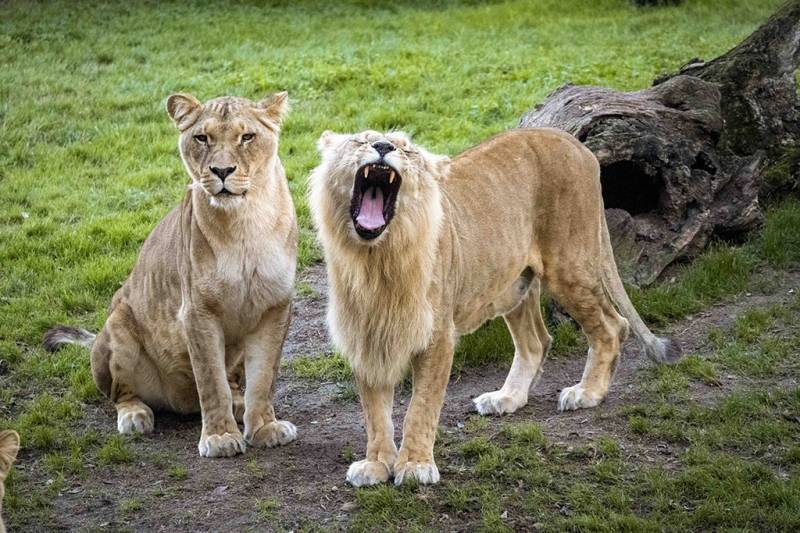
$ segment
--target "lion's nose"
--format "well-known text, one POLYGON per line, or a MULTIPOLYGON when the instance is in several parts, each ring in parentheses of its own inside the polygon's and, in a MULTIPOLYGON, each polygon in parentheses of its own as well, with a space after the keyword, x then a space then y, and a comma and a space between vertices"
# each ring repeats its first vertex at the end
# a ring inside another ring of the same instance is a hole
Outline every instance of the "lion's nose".
POLYGON ((378 153, 382 158, 386 154, 390 152, 395 150, 395 146, 388 142, 379 141, 373 144, 372 146, 378 153))
POLYGON ((225 181, 226 177, 233 173, 236 169, 236 166, 231 167, 218 167, 210 166, 210 171, 217 176, 220 180, 225 181))

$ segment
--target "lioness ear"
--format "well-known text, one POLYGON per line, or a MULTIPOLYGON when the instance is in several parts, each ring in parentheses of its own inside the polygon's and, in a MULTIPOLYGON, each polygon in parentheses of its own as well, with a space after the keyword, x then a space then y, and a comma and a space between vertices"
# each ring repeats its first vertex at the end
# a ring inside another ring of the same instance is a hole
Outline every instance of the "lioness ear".
POLYGON ((178 129, 182 132, 189 128, 196 121, 200 114, 203 105, 193 95, 182 93, 178 93, 170 96, 167 101, 167 111, 178 129))
POLYGON ((329 130, 325 130, 321 135, 317 143, 318 151, 322 154, 344 141, 344 140, 350 136, 346 134, 339 134, 329 130))
POLYGON ((0 480, 4 479, 16 457, 19 449, 19 436, 14 430, 8 430, 0 432, 0 480))
POLYGON ((264 99, 257 104, 257 107, 264 110, 267 120, 276 126, 279 127, 290 108, 287 91, 281 91, 283 92, 276 93, 264 99))

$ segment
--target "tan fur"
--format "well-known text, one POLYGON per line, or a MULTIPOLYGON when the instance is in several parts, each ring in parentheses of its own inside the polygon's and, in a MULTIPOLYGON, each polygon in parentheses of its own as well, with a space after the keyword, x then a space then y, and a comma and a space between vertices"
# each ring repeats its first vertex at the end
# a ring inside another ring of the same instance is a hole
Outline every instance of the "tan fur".
POLYGON ((615 310, 615 303, 630 319, 636 334, 654 358, 662 357, 669 341, 654 337, 639 319, 620 283, 605 225, 597 159, 569 134, 550 129, 512 131, 499 135, 459 155, 451 162, 414 146, 404 134, 369 131, 354 135, 323 134, 319 144, 323 161, 311 176, 310 203, 326 255, 330 284, 329 324, 334 340, 351 363, 360 388, 368 436, 367 458, 351 465, 347 479, 356 486, 385 482, 393 473, 396 484, 412 477, 425 484, 440 479, 432 454, 439 414, 449 377, 455 340, 494 317, 503 315, 515 342, 515 357, 504 387, 475 399, 479 413, 511 413, 527 403, 529 389, 540 371, 550 340, 541 315, 539 296, 542 283, 582 326, 592 346, 581 383, 561 391, 560 409, 573 409, 596 406, 608 392, 620 345, 627 335, 630 323, 615 310), (387 154, 384 160, 402 176, 394 217, 380 236, 370 241, 358 237, 349 210, 356 169, 378 157, 373 142, 391 142, 398 149, 387 154), (392 390, 411 366, 415 387, 405 420, 399 453, 394 442, 391 420, 392 390))
POLYGON ((188 95, 174 95, 167 101, 168 112, 181 132, 179 144, 182 160, 193 181, 182 203, 165 217, 146 240, 132 273, 113 298, 108 319, 92 348, 92 368, 97 385, 117 406, 120 433, 147 432, 153 430, 153 410, 165 409, 183 413, 202 412, 202 431, 198 449, 202 456, 227 456, 243 452, 246 443, 257 446, 283 444, 294 439, 296 431, 292 423, 276 420, 271 401, 282 348, 288 326, 296 262, 297 232, 294 210, 284 171, 277 154, 279 125, 287 109, 286 93, 279 93, 259 103, 232 97, 219 98, 203 104, 188 95), (224 181, 210 171, 212 167, 236 167, 224 181), (244 436, 238 428, 237 420, 244 422, 244 436), (246 377, 247 385, 244 397, 241 389, 246 377), (223 186, 233 194, 222 195, 223 186), (250 141, 244 134, 255 134, 250 141))
POLYGON ((16 458, 20 445, 20 439, 18 434, 12 430, 0 431, 0 533, 5 533, 5 528, 2 517, 2 503, 5 492, 5 481, 10 469, 16 458))

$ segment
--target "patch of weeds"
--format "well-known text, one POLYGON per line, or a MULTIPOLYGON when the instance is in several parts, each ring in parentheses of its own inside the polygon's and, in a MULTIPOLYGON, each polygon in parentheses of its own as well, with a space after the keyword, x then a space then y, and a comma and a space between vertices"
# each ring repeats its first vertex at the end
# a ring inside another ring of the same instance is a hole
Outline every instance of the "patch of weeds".
POLYGON ((349 529, 356 532, 368 532, 386 529, 400 531, 408 531, 424 529, 429 529, 434 520, 434 514, 429 498, 419 497, 429 492, 411 484, 405 484, 400 487, 385 485, 368 488, 361 488, 356 490, 356 499, 361 511, 355 515, 349 529))
POLYGON ((271 498, 266 498, 264 499, 257 499, 256 502, 257 515, 262 520, 270 522, 274 521, 277 517, 277 512, 280 508, 280 503, 277 499, 271 498))
POLYGON ((773 316, 769 309, 754 308, 747 311, 737 318, 734 325, 734 338, 738 341, 746 343, 751 343, 755 341, 764 334, 773 322, 773 316))
POLYGON ((343 447, 340 454, 343 460, 347 463, 351 463, 355 461, 355 451, 352 445, 348 444, 343 447))
POLYGON ((119 434, 114 434, 108 438, 104 444, 97 453, 98 461, 105 465, 127 463, 132 462, 134 457, 134 452, 127 439, 123 436, 119 434))
POLYGON ((643 318, 663 325, 669 320, 682 318, 701 309, 723 297, 735 294, 745 290, 758 263, 758 258, 748 246, 738 247, 726 245, 715 245, 679 273, 675 283, 661 284, 650 288, 629 291, 632 301, 643 318))
POLYGON ((246 462, 246 469, 249 474, 255 478, 260 480, 266 478, 266 473, 264 469, 260 466, 256 458, 252 458, 246 462))
POLYGON ((333 398, 338 401, 349 402, 355 401, 359 399, 358 391, 355 385, 352 381, 347 381, 342 383, 337 383, 335 392, 333 398))
POLYGON ((473 333, 460 338, 455 350, 453 366, 455 375, 465 366, 480 366, 492 363, 500 363, 510 361, 514 353, 513 342, 503 319, 498 318, 485 324, 479 329, 473 333))
POLYGON ((767 215, 760 239, 760 251, 764 258, 775 267, 784 268, 800 263, 800 209, 800 200, 790 199, 770 210, 767 215))
POLYGON ((310 283, 306 282, 298 282, 295 286, 295 291, 298 296, 304 298, 315 299, 319 297, 319 293, 312 287, 310 283))
POLYGON ((124 515, 128 515, 142 510, 144 506, 141 500, 137 498, 129 498, 121 501, 119 505, 119 512, 124 515))
POLYGON ((472 414, 465 420, 464 427, 465 432, 469 433, 482 432, 486 430, 489 426, 489 422, 488 417, 476 414, 472 414))
POLYGON ((185 480, 188 476, 188 472, 187 468, 183 465, 176 464, 169 467, 167 472, 169 477, 177 481, 185 480))
POLYGON ((552 355, 557 356, 564 355, 573 352, 579 347, 586 346, 585 338, 579 328, 571 321, 565 320, 557 323, 555 327, 551 328, 552 342, 550 350, 552 355))
POLYGON ((339 382, 351 379, 353 375, 352 370, 346 360, 341 354, 334 353, 329 355, 321 354, 315 357, 303 356, 297 356, 288 361, 288 365, 297 376, 306 379, 318 381, 328 381, 339 382))

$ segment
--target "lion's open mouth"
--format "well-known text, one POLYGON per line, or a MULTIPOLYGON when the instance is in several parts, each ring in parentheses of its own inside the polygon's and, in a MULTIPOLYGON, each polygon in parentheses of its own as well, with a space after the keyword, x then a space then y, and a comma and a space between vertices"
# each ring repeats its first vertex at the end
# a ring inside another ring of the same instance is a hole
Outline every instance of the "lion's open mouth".
POLYGON ((356 232, 362 238, 368 240, 377 238, 386 228, 393 218, 398 191, 402 180, 400 174, 395 169, 388 165, 379 163, 365 165, 359 168, 356 173, 350 211, 356 232))

